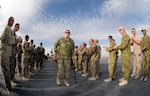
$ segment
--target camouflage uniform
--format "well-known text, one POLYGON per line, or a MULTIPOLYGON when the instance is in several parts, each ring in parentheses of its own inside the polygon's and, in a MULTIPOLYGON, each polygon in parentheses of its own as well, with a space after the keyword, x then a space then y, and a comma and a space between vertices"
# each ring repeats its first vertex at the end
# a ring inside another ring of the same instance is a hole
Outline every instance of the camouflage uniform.
POLYGON ((22 71, 23 77, 28 77, 29 75, 29 65, 30 51, 31 49, 28 42, 26 41, 24 41, 23 46, 23 70, 22 71))
MULTIPOLYGON (((17 46, 17 40, 14 41, 16 41, 14 45, 12 45, 12 53, 10 61, 10 66, 11 76, 11 80, 14 80, 14 77, 16 65, 16 60, 17 46)), ((15 32, 13 32, 13 35, 16 36, 15 32)))
POLYGON ((22 45, 23 44, 19 43, 17 45, 17 59, 16 57, 17 70, 20 76, 22 72, 22 65, 21 67, 22 58, 23 49, 22 51, 22 45))
POLYGON ((9 91, 11 90, 11 86, 10 82, 11 80, 10 65, 10 58, 12 54, 11 52, 12 50, 12 45, 15 44, 15 41, 13 33, 10 27, 8 25, 4 30, 1 37, 1 41, 0 52, 0 61, 2 68, 2 69, 4 76, 7 87, 9 91))
POLYGON ((88 72, 88 68, 87 70, 88 66, 88 48, 86 47, 84 48, 82 54, 83 52, 83 54, 82 58, 83 56, 82 61, 83 74, 86 74, 87 76, 88 72))
POLYGON ((105 50, 109 52, 108 66, 109 78, 111 78, 111 79, 116 77, 116 61, 117 55, 117 51, 112 48, 116 45, 114 41, 113 40, 110 42, 110 46, 105 50))
POLYGON ((43 68, 44 58, 45 50, 42 46, 39 46, 41 53, 40 60, 40 64, 42 70, 43 68))
POLYGON ((78 71, 81 72, 82 70, 82 64, 83 52, 82 54, 83 48, 79 48, 78 51, 78 71))
POLYGON ((150 59, 150 46, 149 41, 150 43, 150 38, 147 34, 146 36, 142 38, 141 45, 141 49, 143 49, 143 47, 147 47, 146 48, 145 50, 142 50, 143 55, 144 55, 142 69, 142 76, 146 76, 147 77, 149 73, 150 59))
POLYGON ((69 73, 71 65, 71 61, 74 49, 74 42, 70 37, 67 41, 64 37, 59 39, 58 39, 55 44, 54 49, 55 53, 57 53, 59 55, 58 60, 58 69, 57 78, 65 78, 63 79, 68 81, 69 77, 69 73))
POLYGON ((33 45, 29 46, 31 47, 30 56, 30 72, 32 73, 34 68, 35 58, 35 50, 33 45))
POLYGON ((97 61, 96 55, 97 57, 97 45, 96 44, 92 44, 89 48, 89 52, 90 62, 90 68, 92 77, 96 78, 97 74, 97 68, 96 70, 98 59, 97 61))
POLYGON ((130 67, 130 60, 131 54, 130 41, 130 37, 125 33, 122 37, 121 43, 118 47, 119 50, 121 50, 121 54, 122 64, 122 68, 123 78, 124 80, 128 80, 129 79, 130 67))
POLYGON ((102 71, 101 67, 100 66, 100 61, 99 63, 101 56, 101 49, 100 45, 97 45, 97 57, 96 55, 97 63, 96 65, 97 75, 101 73, 102 71))

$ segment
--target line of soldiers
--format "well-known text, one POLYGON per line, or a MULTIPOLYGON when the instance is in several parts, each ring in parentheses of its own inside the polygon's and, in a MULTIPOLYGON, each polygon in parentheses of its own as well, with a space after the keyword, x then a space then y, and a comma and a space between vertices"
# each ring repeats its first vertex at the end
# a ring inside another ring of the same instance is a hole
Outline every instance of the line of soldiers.
POLYGON ((39 47, 35 48, 34 41, 32 40, 29 42, 28 43, 29 37, 27 34, 25 37, 25 39, 22 46, 22 39, 21 37, 16 35, 16 33, 19 29, 20 28, 20 24, 18 23, 16 23, 13 30, 11 28, 13 25, 14 21, 14 17, 10 17, 8 20, 7 26, 5 28, 3 32, 1 37, 0 54, 0 63, 2 67, 2 70, 4 77, 6 85, 6 87, 8 90, 8 94, 14 93, 13 92, 11 87, 16 85, 15 80, 16 82, 15 75, 16 71, 18 75, 22 77, 23 80, 29 80, 30 76, 32 76, 34 71, 34 67, 36 63, 36 69, 40 71, 41 70, 43 69, 43 65, 45 49, 42 47, 42 43, 41 42, 39 47))
MULTIPOLYGON (((150 46, 149 41, 150 43, 150 38, 147 34, 145 28, 140 29, 143 34, 143 37, 141 41, 140 36, 136 33, 136 32, 135 28, 132 28, 131 31, 133 35, 134 36, 130 38, 128 34, 125 31, 125 29, 123 26, 119 27, 119 31, 122 36, 121 44, 120 45, 116 45, 115 41, 112 36, 108 36, 109 41, 110 43, 109 47, 105 46, 103 48, 107 51, 109 52, 108 67, 108 73, 109 71, 108 78, 107 78, 103 81, 107 83, 115 79, 116 79, 117 60, 118 58, 118 50, 122 51, 121 52, 122 68, 122 76, 123 76, 119 81, 119 85, 122 86, 127 85, 130 77, 136 79, 140 77, 141 70, 141 66, 142 54, 143 52, 144 59, 143 57, 142 71, 142 75, 141 80, 143 81, 147 81, 149 72, 150 70, 150 46), (133 68, 131 76, 130 75, 130 59, 132 54, 131 53, 131 46, 133 46, 133 68)), ((70 37, 70 30, 66 30, 64 34, 64 37, 60 38, 56 41, 54 46, 54 50, 56 54, 55 57, 57 58, 58 70, 56 81, 56 84, 60 86, 61 84, 60 79, 63 78, 65 86, 69 87, 70 85, 68 81, 69 77, 69 73, 71 65, 71 60, 73 60, 74 65, 76 73, 82 73, 81 76, 86 77, 87 77, 88 73, 88 63, 90 66, 91 76, 92 77, 88 79, 93 81, 97 80, 99 75, 102 71, 99 64, 99 61, 101 57, 101 48, 98 44, 98 40, 96 39, 97 40, 90 39, 89 42, 90 47, 88 49, 86 44, 82 43, 79 47, 75 46, 74 48, 74 42, 70 37)))

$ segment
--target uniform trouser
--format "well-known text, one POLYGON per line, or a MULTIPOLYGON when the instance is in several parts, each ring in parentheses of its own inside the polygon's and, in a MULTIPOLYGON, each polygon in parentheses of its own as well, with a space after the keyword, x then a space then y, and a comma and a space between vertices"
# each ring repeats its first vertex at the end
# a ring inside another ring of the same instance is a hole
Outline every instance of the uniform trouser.
POLYGON ((83 74, 87 74, 88 72, 87 73, 88 69, 87 71, 88 65, 88 64, 87 60, 86 60, 82 62, 83 74))
POLYGON ((141 55, 139 54, 135 55, 134 56, 133 65, 133 69, 132 74, 135 76, 140 76, 141 68, 141 55))
POLYGON ((130 56, 126 56, 128 57, 122 57, 122 70, 123 78, 124 80, 128 80, 129 79, 130 69, 130 56))
POLYGON ((22 73, 23 77, 27 77, 29 74, 29 58, 23 58, 23 68, 22 73))
POLYGON ((10 59, 10 68, 11 76, 11 80, 15 79, 14 78, 15 71, 16 65, 16 56, 15 58, 16 54, 12 54, 11 58, 10 59))
POLYGON ((102 71, 101 66, 100 68, 99 59, 96 63, 96 66, 97 74, 100 74, 102 71))
POLYGON ((61 58, 59 58, 58 61, 58 68, 57 77, 60 78, 69 79, 70 70, 71 68, 71 59, 61 58))
POLYGON ((9 91, 11 91, 11 82, 10 84, 11 79, 10 66, 10 57, 8 56, 2 56, 1 59, 2 70, 5 80, 6 86, 9 91))
POLYGON ((148 56, 144 56, 143 60, 142 71, 142 76, 148 76, 149 72, 150 59, 150 57, 148 56))
POLYGON ((91 61, 90 66, 91 64, 90 68, 92 77, 96 77, 98 75, 97 72, 97 68, 96 70, 97 64, 98 61, 91 61))
POLYGON ((35 59, 34 58, 30 58, 30 72, 33 72, 34 67, 34 63, 35 59))
POLYGON ((82 69, 82 59, 78 59, 78 70, 81 71, 82 69))
POLYGON ((77 58, 74 58, 73 62, 76 70, 77 68, 78 70, 78 62, 77 58))
POLYGON ((16 58, 16 60, 17 72, 21 74, 22 68, 21 64, 21 60, 22 56, 21 55, 17 55, 19 56, 16 58))
POLYGON ((110 56, 108 60, 108 67, 109 77, 111 78, 115 78, 116 76, 116 56, 110 56))

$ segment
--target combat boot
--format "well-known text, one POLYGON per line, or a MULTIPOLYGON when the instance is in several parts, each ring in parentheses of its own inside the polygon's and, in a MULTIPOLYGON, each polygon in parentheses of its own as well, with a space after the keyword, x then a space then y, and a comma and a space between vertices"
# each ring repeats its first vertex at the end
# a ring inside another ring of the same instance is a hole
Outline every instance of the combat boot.
POLYGON ((113 79, 109 77, 103 81, 106 83, 113 81, 111 80, 113 79))
POLYGON ((58 76, 56 79, 56 83, 59 87, 61 85, 60 80, 60 78, 58 76))
POLYGON ((121 82, 125 80, 122 78, 118 80, 120 81, 118 82, 121 82))
POLYGON ((66 87, 69 87, 71 85, 69 84, 67 79, 64 79, 64 83, 66 87))
POLYGON ((124 80, 120 82, 119 85, 120 86, 124 86, 128 84, 128 81, 126 80, 124 80))
POLYGON ((98 77, 100 76, 96 75, 96 80, 100 78, 98 77))
POLYGON ((87 77, 88 74, 83 74, 80 76, 87 77))
POLYGON ((87 80, 94 81, 96 80, 96 77, 92 77, 87 80))
POLYGON ((148 79, 148 77, 146 76, 143 81, 145 81, 145 83, 148 79))
POLYGON ((142 76, 140 80, 143 81, 145 77, 146 76, 142 76))

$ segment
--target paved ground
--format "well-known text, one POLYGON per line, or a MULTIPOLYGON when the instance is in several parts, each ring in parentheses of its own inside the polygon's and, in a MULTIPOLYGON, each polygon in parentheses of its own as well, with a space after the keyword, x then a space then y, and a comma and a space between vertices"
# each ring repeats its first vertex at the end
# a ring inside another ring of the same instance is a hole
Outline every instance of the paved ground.
POLYGON ((23 81, 17 77, 18 79, 17 84, 19 85, 15 87, 14 86, 14 90, 18 95, 19 96, 150 96, 150 80, 146 81, 148 82, 143 82, 138 79, 139 80, 129 80, 129 84, 127 86, 121 87, 118 84, 118 79, 121 78, 121 62, 118 62, 117 79, 112 82, 108 83, 104 83, 104 81, 103 81, 107 76, 108 75, 107 68, 107 59, 103 59, 102 61, 101 59, 101 66, 103 70, 103 72, 100 76, 99 80, 95 81, 88 81, 88 78, 82 77, 81 76, 81 75, 76 73, 77 80, 77 84, 74 83, 74 73, 72 69, 70 79, 71 86, 69 87, 65 87, 63 84, 63 80, 62 82, 62 86, 58 87, 55 82, 56 75, 57 69, 57 65, 49 61, 46 61, 44 65, 44 71, 42 72, 36 72, 34 76, 33 75, 29 81, 23 81))

